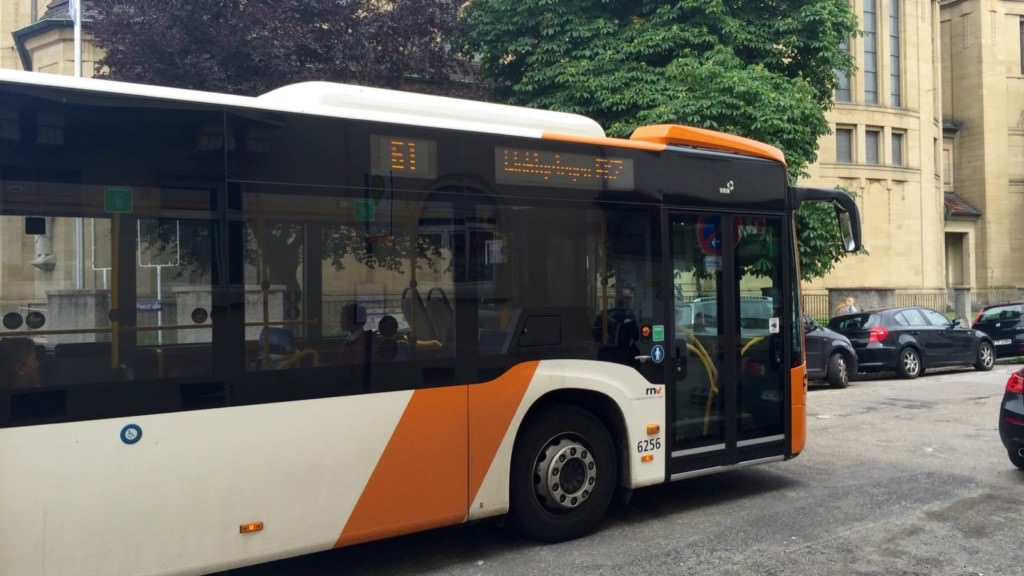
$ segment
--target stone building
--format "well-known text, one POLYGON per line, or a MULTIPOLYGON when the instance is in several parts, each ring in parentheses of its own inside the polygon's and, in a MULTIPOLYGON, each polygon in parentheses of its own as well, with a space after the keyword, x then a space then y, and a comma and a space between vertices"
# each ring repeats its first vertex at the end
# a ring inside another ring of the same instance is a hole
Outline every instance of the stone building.
MULTIPOLYGON (((4 0, 0 5, 0 63, 3 67, 74 76, 74 26, 69 14, 68 0, 4 0)), ((82 58, 81 76, 92 76, 96 56, 87 25, 83 27, 82 58)), ((88 0, 82 6, 87 10, 88 0)))
MULTIPOLYGON (((955 292, 971 294, 974 304, 1019 297, 1024 289, 1024 258, 1013 253, 1014 246, 1024 246, 1024 229, 1013 226, 1024 219, 1024 6, 1020 2, 968 0, 853 0, 851 4, 864 32, 846 45, 857 63, 857 72, 840 80, 829 119, 834 132, 820 140, 818 160, 804 184, 828 187, 841 186, 856 193, 865 225, 864 238, 869 254, 847 258, 828 276, 805 285, 805 303, 819 315, 827 315, 827 303, 854 294, 867 306, 900 303, 919 303, 952 310, 955 292)), ((956 312, 969 316, 970 304, 956 312)))

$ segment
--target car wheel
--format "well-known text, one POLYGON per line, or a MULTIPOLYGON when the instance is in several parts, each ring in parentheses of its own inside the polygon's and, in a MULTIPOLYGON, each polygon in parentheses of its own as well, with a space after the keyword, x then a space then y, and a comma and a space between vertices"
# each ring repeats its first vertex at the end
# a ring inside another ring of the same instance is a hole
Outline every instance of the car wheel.
POLYGON ((848 366, 845 358, 843 354, 839 352, 834 352, 829 359, 827 370, 827 379, 831 387, 836 388, 844 388, 848 386, 849 382, 848 366))
POLYGON ((617 483, 617 460, 612 439, 602 422, 591 413, 577 407, 559 405, 548 407, 527 422, 514 448, 511 465, 509 518, 512 524, 528 536, 546 542, 559 542, 579 537, 591 531, 603 517, 609 506, 617 483))
POLYGON ((993 368, 995 361, 995 350, 991 343, 984 341, 980 341, 978 348, 978 354, 974 366, 977 370, 984 371, 988 371, 993 368))
POLYGON ((1009 448, 1007 452, 1010 461, 1018 468, 1024 470, 1024 458, 1017 452, 1009 448))
POLYGON ((897 372, 901 378, 910 379, 918 378, 923 371, 920 355, 914 348, 907 347, 900 352, 897 363, 897 372))

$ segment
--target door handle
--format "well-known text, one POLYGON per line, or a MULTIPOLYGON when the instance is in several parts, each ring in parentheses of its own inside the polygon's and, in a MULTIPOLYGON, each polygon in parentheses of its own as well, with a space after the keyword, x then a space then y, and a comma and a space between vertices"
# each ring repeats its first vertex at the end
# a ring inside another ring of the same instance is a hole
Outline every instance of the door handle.
POLYGON ((649 355, 638 355, 633 358, 641 363, 645 363, 651 360, 653 358, 649 355))

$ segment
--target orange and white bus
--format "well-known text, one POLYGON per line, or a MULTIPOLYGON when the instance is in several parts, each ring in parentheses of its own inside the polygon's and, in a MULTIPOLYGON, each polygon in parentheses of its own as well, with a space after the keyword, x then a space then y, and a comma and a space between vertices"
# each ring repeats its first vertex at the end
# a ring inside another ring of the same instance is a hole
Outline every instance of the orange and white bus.
POLYGON ((805 200, 834 203, 847 251, 859 248, 859 212, 845 193, 789 187, 783 155, 772 146, 716 132, 671 125, 641 127, 628 139, 608 138, 594 121, 575 115, 326 83, 294 84, 255 98, 0 70, 0 575, 197 574, 486 518, 503 518, 542 542, 576 538, 597 527, 615 492, 794 457, 805 447, 805 384, 793 211, 805 200))

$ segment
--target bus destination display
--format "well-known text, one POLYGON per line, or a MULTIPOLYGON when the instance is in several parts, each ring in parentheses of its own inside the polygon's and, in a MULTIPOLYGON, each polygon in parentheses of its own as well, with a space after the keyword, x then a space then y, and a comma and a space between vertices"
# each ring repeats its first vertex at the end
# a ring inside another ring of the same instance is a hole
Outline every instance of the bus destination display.
POLYGON ((557 186, 593 190, 632 190, 634 186, 634 168, 632 159, 550 151, 503 147, 495 148, 495 169, 497 182, 502 183, 532 186, 557 186))
POLYGON ((405 177, 430 179, 436 177, 436 142, 432 140, 394 136, 379 135, 373 134, 371 138, 371 163, 372 173, 376 175, 390 175, 396 177, 405 177))

